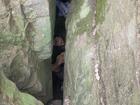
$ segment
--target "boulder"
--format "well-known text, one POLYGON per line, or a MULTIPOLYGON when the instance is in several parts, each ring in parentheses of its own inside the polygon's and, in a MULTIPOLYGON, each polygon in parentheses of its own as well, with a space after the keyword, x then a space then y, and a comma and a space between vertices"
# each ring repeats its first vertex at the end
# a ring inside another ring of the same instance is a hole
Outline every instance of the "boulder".
POLYGON ((130 0, 73 0, 71 10, 69 15, 67 19, 67 36, 66 53, 65 74, 64 101, 64 105, 139 105, 140 103, 140 64, 139 66, 140 60, 140 47, 139 49, 140 44, 139 23, 140 19, 139 13, 140 1, 138 0, 137 2, 130 0))
POLYGON ((8 79, 7 78, 4 74, 4 73, 0 71, 0 105, 43 105, 43 103, 39 101, 32 96, 28 94, 20 92, 14 83, 8 79))
POLYGON ((3 71, 7 78, 15 83, 19 90, 29 93, 40 99, 44 101, 46 101, 52 98, 52 84, 51 69, 51 65, 52 43, 52 38, 54 23, 53 24, 54 19, 55 7, 54 2, 53 0, 49 1, 45 0, 0 0, 0 70, 3 71))

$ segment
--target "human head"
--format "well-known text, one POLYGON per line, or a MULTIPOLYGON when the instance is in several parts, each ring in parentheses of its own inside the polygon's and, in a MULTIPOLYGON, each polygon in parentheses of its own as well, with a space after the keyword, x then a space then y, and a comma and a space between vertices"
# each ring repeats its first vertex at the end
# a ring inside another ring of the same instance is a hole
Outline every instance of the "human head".
POLYGON ((61 35, 56 35, 54 38, 54 46, 64 46, 65 44, 65 38, 61 35))

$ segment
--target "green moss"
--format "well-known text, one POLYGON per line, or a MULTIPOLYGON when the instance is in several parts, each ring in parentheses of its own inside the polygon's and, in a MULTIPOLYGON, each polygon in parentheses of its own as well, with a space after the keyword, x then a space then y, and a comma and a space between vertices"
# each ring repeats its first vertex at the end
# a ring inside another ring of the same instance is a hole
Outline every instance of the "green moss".
POLYGON ((97 42, 99 41, 101 34, 100 32, 97 32, 95 36, 95 37, 94 41, 97 42))
POLYGON ((2 93, 1 95, 6 97, 8 101, 9 100, 10 100, 9 102, 10 104, 14 103, 14 105, 16 104, 17 105, 43 105, 42 103, 37 100, 32 96, 28 94, 20 92, 17 88, 15 84, 11 81, 6 78, 3 72, 0 72, 0 93, 2 93))
POLYGON ((9 32, 10 33, 8 33, 4 32, 6 33, 0 33, 0 44, 9 45, 21 45, 22 41, 22 40, 20 35, 15 35, 9 32))
POLYGON ((13 98, 13 96, 16 90, 15 85, 15 84, 11 82, 4 76, 3 72, 0 72, 0 91, 4 94, 10 98, 13 98))
POLYGON ((134 90, 134 92, 132 96, 132 104, 135 105, 139 105, 140 103, 140 98, 139 100, 140 94, 139 90, 134 90))
POLYGON ((79 22, 77 23, 77 27, 75 33, 76 34, 78 35, 84 33, 85 32, 90 33, 92 30, 92 24, 93 16, 92 12, 89 12, 89 14, 79 22))
POLYGON ((67 17, 66 24, 66 25, 71 26, 72 26, 72 24, 76 21, 74 20, 80 19, 80 15, 77 13, 80 13, 82 4, 84 3, 84 0, 72 0, 71 4, 72 8, 71 6, 72 10, 72 12, 71 10, 67 17), (70 24, 67 24, 68 23, 70 24))
POLYGON ((68 37, 71 38, 72 38, 73 35, 79 35, 85 32, 88 34, 90 34, 90 33, 92 30, 93 16, 93 12, 91 7, 88 2, 89 1, 80 0, 82 1, 75 0, 73 1, 72 2, 72 10, 71 14, 69 14, 67 21, 69 23, 68 25, 68 29, 66 30, 70 30, 72 31, 68 31, 68 35, 69 33, 68 37), (75 5, 76 4, 78 5, 75 5))
POLYGON ((10 68, 13 73, 11 74, 13 75, 12 79, 13 81, 18 80, 18 79, 23 77, 23 72, 25 72, 27 68, 23 66, 26 64, 23 64, 23 59, 24 59, 19 53, 14 59, 12 63, 10 68))
POLYGON ((68 14, 66 22, 66 26, 69 26, 67 28, 68 32, 71 32, 69 36, 68 34, 69 37, 74 34, 71 34, 74 32, 71 30, 76 30, 72 28, 74 27, 72 27, 78 19, 79 21, 80 19, 80 14, 79 14, 81 10, 81 7, 84 2, 84 0, 80 0, 80 2, 77 0, 72 0, 71 7, 72 5, 72 11, 70 11, 70 14, 68 14), (67 25, 67 23, 68 23, 68 24, 67 25), (69 28, 71 29, 68 29, 69 28), (69 31, 70 30, 72 31, 69 31))
POLYGON ((102 23, 105 18, 105 12, 106 4, 107 0, 97 0, 96 7, 96 23, 99 24, 97 23, 102 23))
POLYGON ((15 102, 19 105, 35 105, 36 99, 31 96, 31 95, 24 93, 18 93, 18 95, 14 98, 18 98, 19 99, 15 102))
POLYGON ((23 29, 25 28, 24 21, 24 17, 23 17, 19 15, 15 17, 15 24, 18 28, 18 30, 16 31, 22 32, 26 31, 23 29))

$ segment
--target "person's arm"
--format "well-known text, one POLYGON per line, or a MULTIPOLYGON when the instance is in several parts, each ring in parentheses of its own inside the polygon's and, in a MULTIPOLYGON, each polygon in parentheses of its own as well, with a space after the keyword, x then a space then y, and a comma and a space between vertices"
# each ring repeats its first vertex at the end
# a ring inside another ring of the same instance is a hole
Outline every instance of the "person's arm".
POLYGON ((59 55, 57 57, 55 64, 52 65, 52 71, 55 72, 59 72, 60 68, 60 65, 64 63, 64 52, 59 55))
POLYGON ((52 65, 52 71, 55 72, 59 72, 59 65, 55 63, 55 64, 52 65))

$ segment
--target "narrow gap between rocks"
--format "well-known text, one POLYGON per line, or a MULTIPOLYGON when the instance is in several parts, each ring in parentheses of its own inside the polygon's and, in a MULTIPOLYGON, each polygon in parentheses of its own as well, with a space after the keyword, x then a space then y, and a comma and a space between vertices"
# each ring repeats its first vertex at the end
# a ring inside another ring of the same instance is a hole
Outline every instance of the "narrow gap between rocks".
POLYGON ((53 100, 50 100, 47 105, 61 105, 63 101, 63 89, 64 73, 64 56, 65 50, 66 36, 66 32, 65 23, 66 19, 70 6, 70 0, 58 0, 54 1, 56 2, 56 8, 55 25, 53 41, 53 46, 52 63, 52 74, 53 84, 52 82, 53 86, 53 100))

